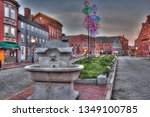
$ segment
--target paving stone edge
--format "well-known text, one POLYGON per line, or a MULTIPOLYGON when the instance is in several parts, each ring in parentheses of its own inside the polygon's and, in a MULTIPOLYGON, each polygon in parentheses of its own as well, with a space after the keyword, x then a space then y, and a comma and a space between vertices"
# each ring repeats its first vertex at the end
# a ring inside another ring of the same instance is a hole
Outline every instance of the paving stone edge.
POLYGON ((114 85, 115 78, 116 72, 118 61, 118 60, 117 58, 114 64, 114 67, 111 79, 109 84, 108 85, 108 89, 105 100, 111 100, 112 96, 112 93, 114 85))

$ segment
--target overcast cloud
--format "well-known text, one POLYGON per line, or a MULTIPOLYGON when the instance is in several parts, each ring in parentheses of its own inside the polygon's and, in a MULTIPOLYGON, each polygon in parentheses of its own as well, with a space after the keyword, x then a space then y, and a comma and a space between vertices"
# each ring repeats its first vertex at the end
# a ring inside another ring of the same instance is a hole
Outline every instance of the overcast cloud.
MULTIPOLYGON (((141 28, 141 22, 145 22, 147 15, 150 15, 150 0, 89 0, 91 5, 96 4, 98 8, 98 10, 97 15, 101 17, 101 27, 99 31, 99 36, 114 36, 125 35, 126 38, 129 39, 131 45, 138 36, 139 32, 141 28)), ((24 7, 28 7, 32 9, 32 13, 35 14, 39 12, 42 12, 56 19, 62 23, 63 25, 63 32, 67 35, 83 34, 87 34, 87 30, 83 27, 84 15, 82 12, 84 0, 17 0, 20 4, 21 5, 20 12, 22 14, 24 14, 24 7)))

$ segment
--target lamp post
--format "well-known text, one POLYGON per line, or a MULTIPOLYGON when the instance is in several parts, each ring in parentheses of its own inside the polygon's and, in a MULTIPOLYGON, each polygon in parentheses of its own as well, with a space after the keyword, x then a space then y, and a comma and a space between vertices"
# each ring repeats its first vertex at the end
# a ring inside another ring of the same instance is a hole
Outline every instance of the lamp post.
POLYGON ((34 38, 31 39, 32 46, 31 55, 31 60, 33 64, 34 62, 34 56, 35 46, 35 42, 36 42, 34 38))
POLYGON ((138 47, 136 47, 135 50, 135 55, 136 53, 135 57, 137 57, 138 49, 138 47))

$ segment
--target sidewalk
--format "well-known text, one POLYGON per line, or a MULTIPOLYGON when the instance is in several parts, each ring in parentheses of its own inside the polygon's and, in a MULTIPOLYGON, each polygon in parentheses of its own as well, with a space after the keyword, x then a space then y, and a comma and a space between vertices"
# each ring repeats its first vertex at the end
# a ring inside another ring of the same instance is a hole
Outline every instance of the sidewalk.
MULTIPOLYGON (((75 90, 77 90, 78 91, 80 95, 79 94, 79 99, 77 100, 105 100, 108 88, 107 85, 87 85, 75 84, 75 90)), ((19 93, 14 95, 7 98, 9 100, 26 100, 27 98, 28 97, 33 94, 34 90, 34 86, 32 86, 19 93)))
POLYGON ((32 64, 31 62, 26 62, 24 63, 17 63, 7 64, 3 64, 2 66, 2 70, 9 69, 11 69, 21 67, 32 64))

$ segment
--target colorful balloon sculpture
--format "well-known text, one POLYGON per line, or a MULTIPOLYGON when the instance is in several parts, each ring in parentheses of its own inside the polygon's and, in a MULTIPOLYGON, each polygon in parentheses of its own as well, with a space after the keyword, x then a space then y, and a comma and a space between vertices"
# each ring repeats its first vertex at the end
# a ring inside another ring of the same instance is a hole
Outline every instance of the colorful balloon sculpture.
POLYGON ((85 15, 86 15, 85 18, 84 25, 85 27, 88 31, 91 36, 95 36, 98 34, 98 30, 100 27, 100 23, 99 25, 100 19, 99 15, 98 17, 97 15, 96 17, 97 7, 96 5, 92 5, 94 6, 92 7, 89 6, 89 1, 85 0, 84 4, 85 8, 82 10, 85 15), (93 15, 89 15, 92 13, 93 11, 93 15))

